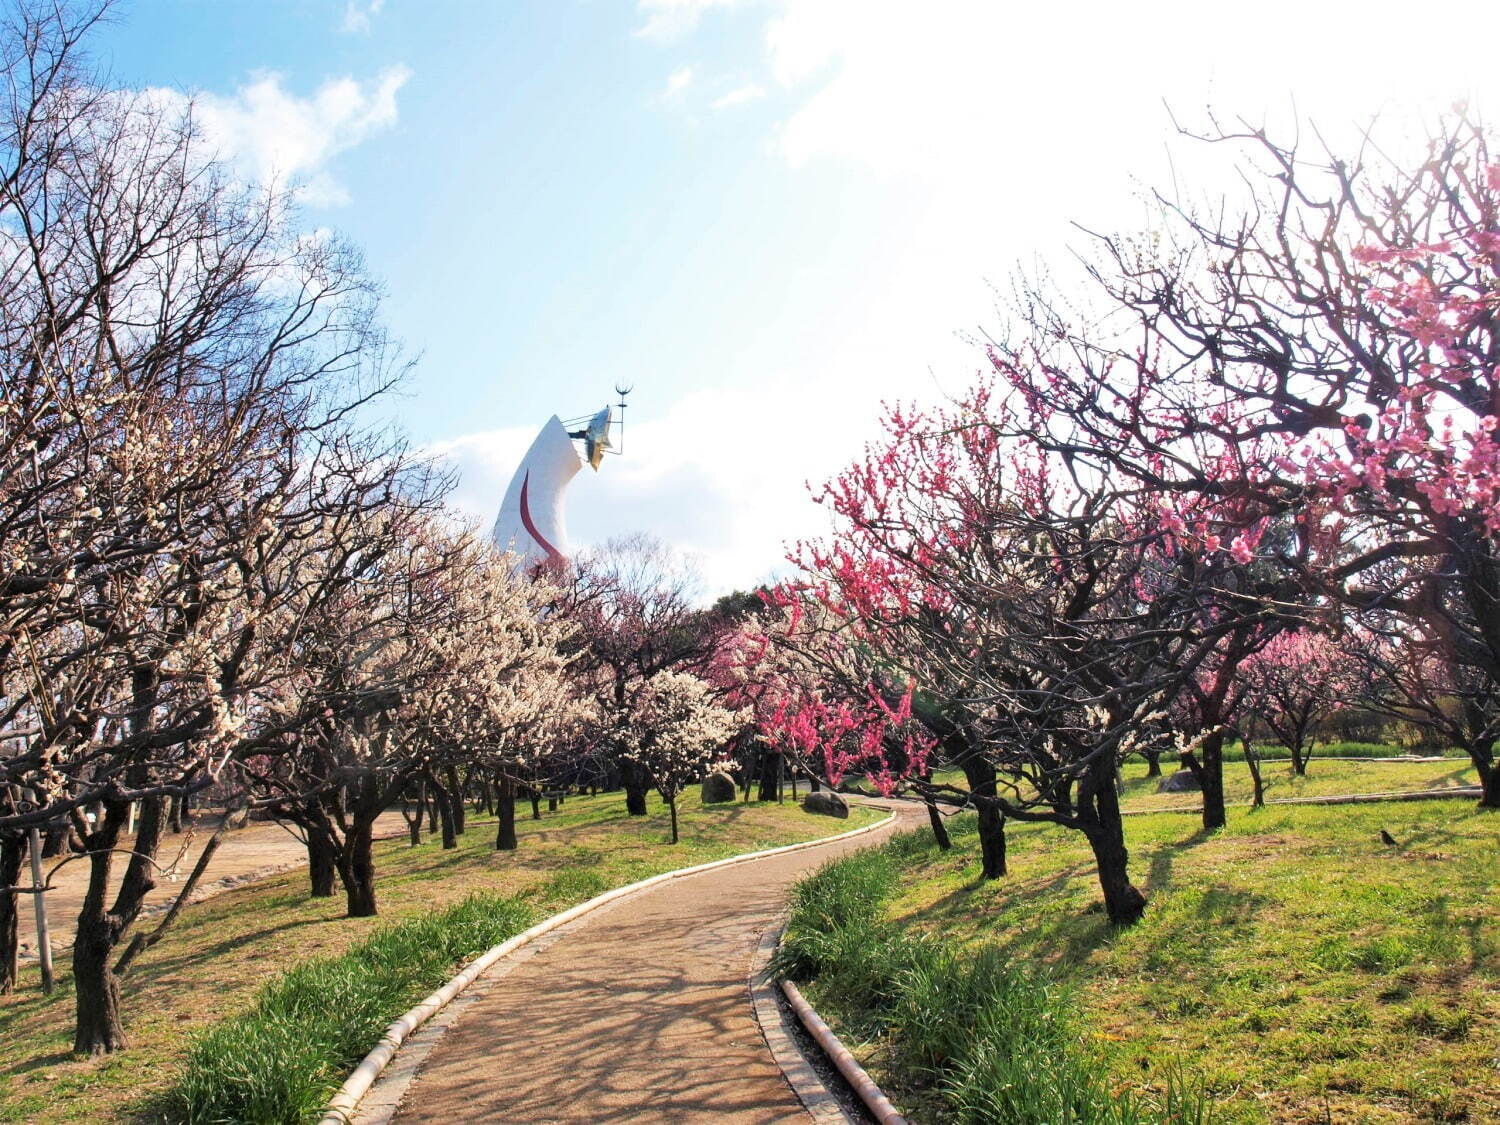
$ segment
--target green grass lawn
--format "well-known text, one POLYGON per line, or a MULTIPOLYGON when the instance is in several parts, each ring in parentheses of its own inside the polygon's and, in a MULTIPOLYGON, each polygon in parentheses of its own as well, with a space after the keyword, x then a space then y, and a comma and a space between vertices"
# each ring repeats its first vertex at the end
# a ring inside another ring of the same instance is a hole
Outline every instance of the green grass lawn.
POLYGON ((854 807, 847 822, 811 816, 792 803, 701 806, 694 791, 679 799, 683 840, 670 846, 666 810, 653 798, 649 818, 627 818, 622 794, 569 799, 557 813, 519 822, 520 851, 493 852, 494 823, 472 819, 459 847, 445 852, 435 840, 413 849, 402 839, 376 844, 380 919, 345 919, 342 897, 309 900, 305 872, 276 877, 190 907, 161 943, 142 956, 126 979, 124 1009, 131 1049, 104 1059, 75 1059, 70 1055, 73 995, 67 975, 51 998, 41 997, 31 968, 23 992, 0 1000, 0 1122, 90 1122, 149 1119, 143 1107, 176 1079, 194 1036, 222 1019, 247 1010, 264 984, 300 961, 341 954, 392 920, 432 912, 459 903, 475 891, 521 897, 544 916, 609 889, 662 871, 831 834, 878 820, 885 814, 854 807))
MULTIPOLYGON (((1119 932, 1105 922, 1090 854, 1080 835, 1048 826, 1012 826, 1009 878, 981 882, 971 818, 954 818, 963 828, 952 853, 937 852, 926 832, 886 846, 900 868, 882 914, 907 935, 923 935, 971 959, 986 949, 1009 964, 1045 971, 1079 1007, 1083 1048, 1106 1061, 1116 1088, 1158 1092, 1178 1064, 1209 1085, 1220 1122, 1500 1122, 1500 911, 1496 882, 1500 815, 1457 800, 1384 805, 1233 808, 1226 830, 1204 835, 1191 817, 1152 814, 1127 821, 1132 875, 1151 900, 1141 923, 1119 932), (1399 842, 1388 848, 1378 838, 1383 827, 1399 842)), ((858 1051, 918 1116, 941 1121, 921 1083, 892 1070, 899 1027, 866 1040, 858 1051)), ((840 1001, 812 985, 813 1000, 838 1014, 840 1001)))
MULTIPOLYGON (((1312 760, 1304 777, 1295 776, 1290 761, 1270 761, 1261 765, 1267 800, 1373 793, 1394 793, 1479 785, 1477 772, 1467 758, 1447 758, 1439 760, 1411 761, 1312 760)), ((1134 758, 1125 764, 1123 807, 1129 810, 1196 807, 1201 799, 1196 792, 1156 793, 1160 778, 1147 778, 1147 763, 1134 758)), ((1249 806, 1254 791, 1248 767, 1242 760, 1223 763, 1227 804, 1249 806)), ((940 783, 967 788, 961 770, 934 771, 934 779, 940 783)), ((1176 762, 1164 758, 1161 764, 1164 778, 1179 768, 1176 762)))
MULTIPOLYGON (((1479 785, 1477 773, 1469 759, 1450 758, 1436 761, 1391 762, 1313 760, 1304 777, 1295 776, 1290 762, 1266 762, 1261 766, 1267 801, 1289 798, 1372 793, 1392 793, 1479 785)), ((1126 787, 1123 807, 1131 810, 1162 807, 1196 806, 1200 800, 1198 793, 1156 793, 1160 779, 1146 777, 1147 765, 1142 761, 1128 761, 1124 770, 1126 787)), ((1225 796, 1228 804, 1249 806, 1254 792, 1248 766, 1242 762, 1225 762, 1224 766, 1225 796)), ((1163 774, 1172 773, 1176 765, 1163 762, 1163 774)))

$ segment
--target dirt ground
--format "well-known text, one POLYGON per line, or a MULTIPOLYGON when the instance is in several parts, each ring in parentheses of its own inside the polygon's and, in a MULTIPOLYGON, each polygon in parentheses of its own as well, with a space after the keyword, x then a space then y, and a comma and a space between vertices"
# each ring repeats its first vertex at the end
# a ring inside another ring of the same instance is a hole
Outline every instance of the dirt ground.
MULTIPOLYGON (((191 902, 245 883, 306 864, 306 854, 302 842, 279 824, 257 821, 231 832, 211 861, 191 902)), ((61 958, 70 949, 88 881, 88 860, 61 856, 42 861, 43 877, 51 885, 45 896, 53 958, 61 958)), ((159 874, 157 887, 146 900, 146 911, 157 913, 168 908, 190 874, 219 820, 215 814, 200 813, 190 831, 165 837, 156 861, 171 874, 159 874)), ((34 961, 37 957, 35 914, 30 894, 23 897, 19 929, 21 958, 34 961)), ((405 836, 406 828, 399 812, 391 810, 376 821, 375 837, 405 836)), ((129 858, 117 854, 112 873, 111 893, 117 888, 129 858)), ((22 885, 31 886, 30 860, 23 866, 22 885)), ((133 844, 133 837, 123 837, 120 847, 128 850, 133 844)))

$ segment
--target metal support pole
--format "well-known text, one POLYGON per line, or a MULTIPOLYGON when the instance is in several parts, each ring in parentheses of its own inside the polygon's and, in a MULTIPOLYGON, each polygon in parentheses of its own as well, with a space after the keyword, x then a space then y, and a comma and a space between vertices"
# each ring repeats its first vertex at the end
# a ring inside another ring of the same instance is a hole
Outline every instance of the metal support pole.
POLYGON ((42 844, 39 830, 34 826, 29 832, 30 858, 33 881, 33 894, 38 948, 41 970, 43 991, 48 994, 53 990, 54 982, 51 945, 46 912, 44 884, 41 859, 42 844))

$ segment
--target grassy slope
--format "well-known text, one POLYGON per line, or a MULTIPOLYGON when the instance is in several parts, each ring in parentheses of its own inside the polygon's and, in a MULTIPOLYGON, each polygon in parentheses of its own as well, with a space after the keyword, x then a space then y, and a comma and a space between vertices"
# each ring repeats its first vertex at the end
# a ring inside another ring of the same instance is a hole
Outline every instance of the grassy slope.
POLYGON ((77 1060, 69 1056, 73 994, 67 980, 49 1000, 41 998, 28 971, 26 991, 0 1001, 0 1122, 86 1122, 123 1119, 175 1076, 191 1036, 217 1019, 246 1009, 262 982, 307 957, 340 953, 378 928, 384 921, 447 906, 475 891, 532 895, 547 913, 651 874, 771 846, 824 836, 879 819, 879 813, 855 807, 847 823, 806 815, 794 804, 700 806, 691 792, 680 799, 683 840, 675 847, 667 844, 667 813, 653 799, 649 818, 626 818, 621 795, 569 799, 558 813, 519 822, 520 850, 512 854, 492 851, 494 822, 472 820, 457 849, 445 852, 432 840, 413 850, 402 840, 376 846, 380 919, 343 919, 343 898, 310 900, 304 872, 273 878, 189 908, 163 942, 142 956, 125 983, 126 1028, 133 1049, 103 1060, 77 1060))
POLYGON ((1010 878, 991 884, 980 883, 973 834, 965 834, 947 856, 930 847, 917 851, 888 911, 906 927, 963 943, 998 945, 1011 958, 1048 965, 1080 994, 1095 1049, 1111 1055, 1119 1082, 1135 1084, 1177 1055, 1208 1077, 1221 1104, 1221 1120, 1308 1122, 1500 1121, 1500 900, 1494 882, 1500 814, 1477 812, 1467 800, 1414 804, 1233 810, 1227 830, 1204 836, 1190 817, 1165 814, 1132 818, 1127 826, 1134 875, 1151 900, 1145 919, 1133 930, 1112 933, 1097 905, 1099 895, 1087 847, 1076 834, 1041 826, 1012 827, 1010 878), (1379 844, 1382 826, 1400 842, 1394 849, 1379 844))
MULTIPOLYGON (((1296 777, 1289 762, 1276 761, 1262 764, 1267 800, 1349 794, 1403 792, 1478 785, 1477 773, 1468 759, 1451 758, 1446 760, 1387 762, 1313 760, 1304 777, 1296 777)), ((1196 806, 1199 799, 1197 793, 1155 793, 1160 779, 1146 777, 1147 763, 1132 759, 1123 768, 1126 785, 1123 805, 1128 810, 1196 806)), ((1254 792, 1248 768, 1242 761, 1224 763, 1226 799, 1230 805, 1248 805, 1254 792)), ((934 774, 937 781, 966 788, 961 770, 943 770, 934 774)), ((1174 773, 1175 763, 1164 759, 1162 763, 1163 775, 1174 773)))

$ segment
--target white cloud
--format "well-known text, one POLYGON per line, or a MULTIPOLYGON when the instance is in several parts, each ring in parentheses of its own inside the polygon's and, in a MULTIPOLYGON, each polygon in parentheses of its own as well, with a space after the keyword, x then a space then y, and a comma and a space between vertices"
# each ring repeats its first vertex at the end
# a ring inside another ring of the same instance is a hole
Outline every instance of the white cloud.
POLYGON ((685 90, 692 82, 694 78, 694 69, 691 65, 680 67, 669 75, 667 85, 668 96, 678 94, 685 90))
MULTIPOLYGON (((773 166, 808 183, 809 207, 824 207, 832 184, 861 198, 840 221, 868 225, 854 233, 875 265, 850 279, 836 263, 809 258, 807 266, 850 282, 831 289, 806 338, 768 340, 754 360, 781 371, 752 392, 728 386, 702 390, 632 428, 625 458, 608 458, 599 474, 581 473, 568 500, 575 547, 632 529, 651 530, 705 557, 710 591, 751 584, 780 563, 783 541, 818 532, 827 514, 807 500, 803 480, 821 480, 857 455, 883 398, 929 400, 961 390, 984 361, 954 333, 999 325, 992 288, 1035 252, 1068 269, 1067 246, 1085 243, 1072 220, 1100 229, 1136 229, 1151 221, 1140 188, 1173 182, 1236 190, 1228 151, 1174 140, 1166 105, 1191 126, 1205 125, 1205 106, 1225 116, 1285 122, 1298 110, 1334 130, 1383 110, 1443 105, 1467 89, 1494 113, 1500 109, 1500 80, 1482 51, 1454 52, 1450 32, 1456 25, 1500 35, 1500 13, 1491 0, 1463 0, 1442 20, 1416 21, 1390 3, 1268 0, 1251 13, 1184 0, 1027 5, 955 0, 741 0, 761 24, 761 36, 731 70, 789 107, 765 147, 773 166)), ((488 525, 515 464, 535 429, 459 438, 450 454, 466 475, 459 499, 488 525)), ((734 0, 638 0, 642 35, 665 41, 689 37, 705 13, 734 0)))
MULTIPOLYGON (((597 474, 584 468, 570 485, 565 507, 571 549, 575 550, 638 530, 654 534, 700 558, 708 597, 752 585, 785 568, 785 542, 819 533, 827 523, 824 510, 808 500, 805 483, 822 480, 846 462, 870 433, 876 409, 873 400, 855 411, 838 391, 785 377, 752 392, 709 388, 680 399, 658 416, 636 419, 640 405, 630 406, 624 455, 606 457, 597 474)), ((458 471, 459 483, 450 503, 487 533, 516 465, 545 419, 537 418, 534 425, 473 433, 426 448, 458 471)), ((596 404, 570 401, 563 409, 592 410, 596 404)))
POLYGON ((341 24, 341 31, 345 33, 370 33, 372 21, 383 9, 385 0, 367 0, 363 3, 358 0, 347 0, 341 24))
POLYGON ((690 33, 695 29, 702 14, 709 9, 734 6, 741 0, 638 0, 638 11, 645 16, 646 22, 636 31, 639 36, 661 40, 672 40, 690 33))
POLYGON ((765 97, 765 90, 759 84, 749 84, 729 91, 712 103, 712 108, 720 110, 748 103, 765 97))
POLYGON ((367 83, 346 77, 326 80, 310 97, 300 97, 285 88, 281 74, 267 72, 228 96, 202 92, 193 99, 195 117, 206 141, 221 157, 235 163, 249 179, 299 183, 303 199, 315 205, 334 205, 347 200, 347 192, 325 167, 332 158, 397 121, 397 94, 410 77, 410 70, 396 65, 367 83))

